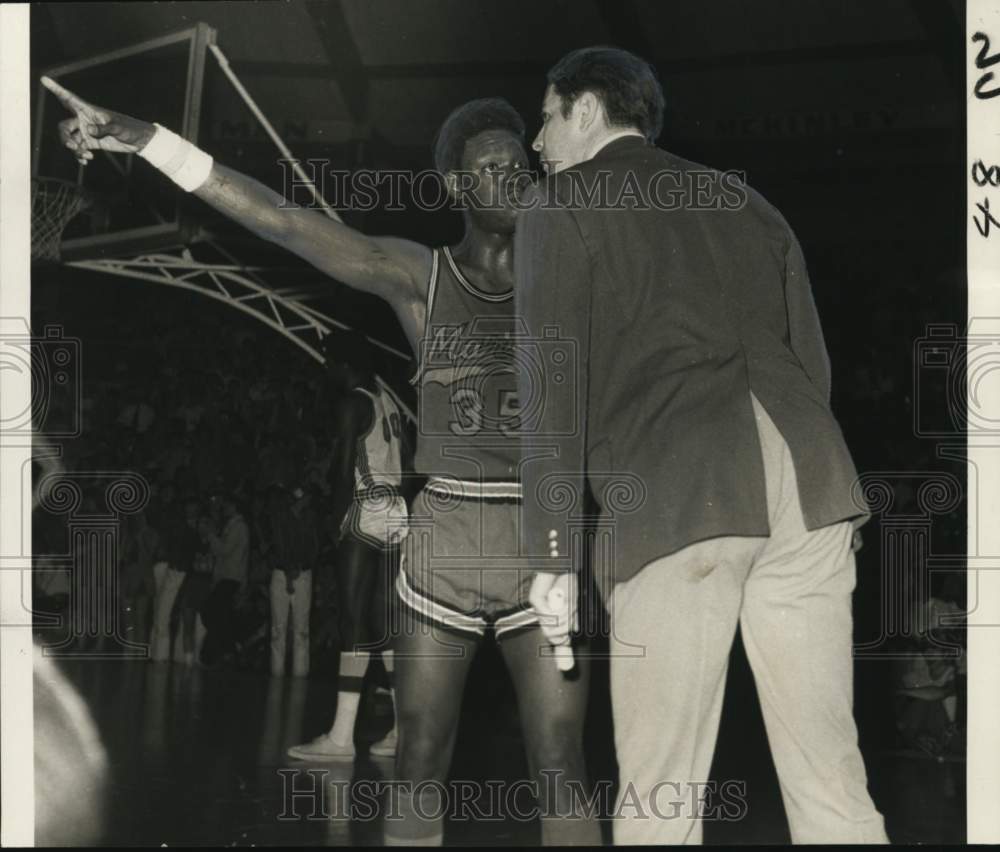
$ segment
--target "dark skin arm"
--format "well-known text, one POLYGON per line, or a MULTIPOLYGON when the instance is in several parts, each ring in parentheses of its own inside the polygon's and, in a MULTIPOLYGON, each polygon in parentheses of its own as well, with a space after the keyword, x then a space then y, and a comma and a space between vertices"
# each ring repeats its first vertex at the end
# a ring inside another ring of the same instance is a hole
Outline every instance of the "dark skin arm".
MULTIPOLYGON (((432 261, 431 249, 412 241, 390 237, 369 237, 314 209, 282 207, 286 199, 256 180, 215 162, 207 180, 194 194, 231 219, 242 224, 258 236, 286 248, 321 271, 347 285, 385 299, 392 306, 415 353, 423 331, 428 282, 432 261)), ((137 154, 150 142, 156 130, 153 124, 89 104, 50 79, 41 78, 44 84, 74 116, 60 123, 60 138, 83 166, 94 158, 94 150, 137 154)))
POLYGON ((358 441, 371 425, 374 413, 371 401, 359 392, 349 392, 340 397, 337 402, 332 426, 334 435, 333 454, 328 474, 333 494, 332 499, 333 506, 332 516, 337 530, 353 500, 354 486, 354 474, 358 441))

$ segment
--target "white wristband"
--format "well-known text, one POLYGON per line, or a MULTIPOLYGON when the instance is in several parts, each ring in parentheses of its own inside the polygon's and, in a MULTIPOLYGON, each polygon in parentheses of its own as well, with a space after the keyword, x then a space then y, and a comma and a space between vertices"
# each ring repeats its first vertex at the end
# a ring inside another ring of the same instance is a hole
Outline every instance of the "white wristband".
POLYGON ((156 123, 156 130, 152 138, 140 152, 139 156, 161 171, 183 189, 188 192, 196 191, 207 179, 213 167, 213 158, 209 155, 178 135, 156 123))

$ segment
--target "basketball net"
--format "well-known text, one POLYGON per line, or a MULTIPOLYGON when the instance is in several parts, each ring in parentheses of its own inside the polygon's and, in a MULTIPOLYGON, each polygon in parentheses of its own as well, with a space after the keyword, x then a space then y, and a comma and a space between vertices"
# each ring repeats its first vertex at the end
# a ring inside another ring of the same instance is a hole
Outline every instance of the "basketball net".
POLYGON ((31 259, 36 262, 58 262, 60 258, 60 245, 63 231, 68 222, 89 205, 89 200, 78 185, 53 178, 32 178, 31 239, 31 259))

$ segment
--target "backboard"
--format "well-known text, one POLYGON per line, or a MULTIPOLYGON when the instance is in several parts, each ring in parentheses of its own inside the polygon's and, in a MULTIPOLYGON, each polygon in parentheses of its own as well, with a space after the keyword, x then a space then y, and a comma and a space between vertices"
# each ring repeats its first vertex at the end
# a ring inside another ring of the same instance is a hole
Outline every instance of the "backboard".
MULTIPOLYGON (((69 115, 38 80, 33 132, 32 176, 57 178, 78 184, 94 201, 88 211, 69 222, 64 232, 61 250, 63 260, 108 257, 184 244, 190 236, 182 211, 182 193, 158 172, 135 162, 135 155, 100 153, 85 167, 81 167, 59 140, 58 123, 69 115)), ((42 72, 93 104, 160 123, 197 144, 198 139, 207 46, 216 40, 216 31, 202 22, 192 28, 61 66, 42 72)))

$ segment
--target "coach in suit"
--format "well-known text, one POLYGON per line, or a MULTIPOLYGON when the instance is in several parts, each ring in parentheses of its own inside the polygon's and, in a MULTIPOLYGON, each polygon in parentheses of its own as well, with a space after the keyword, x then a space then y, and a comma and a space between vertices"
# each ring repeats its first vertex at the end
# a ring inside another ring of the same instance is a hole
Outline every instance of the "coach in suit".
POLYGON ((800 247, 782 215, 741 182, 653 147, 662 125, 663 94, 649 65, 629 53, 611 48, 587 48, 567 55, 549 72, 540 131, 534 143, 549 176, 522 202, 515 247, 518 309, 535 338, 554 328, 577 347, 573 369, 545 382, 540 406, 538 375, 523 371, 519 395, 525 412, 523 544, 552 568, 535 576, 531 602, 558 619, 546 632, 554 644, 566 643, 575 616, 576 582, 567 529, 570 510, 551 498, 553 482, 589 480, 603 512, 614 515, 615 548, 612 578, 603 584, 612 626, 611 689, 624 818, 615 823, 615 843, 701 842, 701 822, 694 818, 692 796, 708 778, 720 718, 729 652, 739 623, 758 690, 794 842, 887 842, 882 820, 869 795, 852 713, 851 596, 856 578, 851 534, 865 513, 851 498, 856 471, 830 406, 829 362, 800 247), (629 513, 615 515, 596 483, 608 474, 632 474, 641 500, 629 513), (560 608, 552 589, 562 590, 568 606, 560 608))

